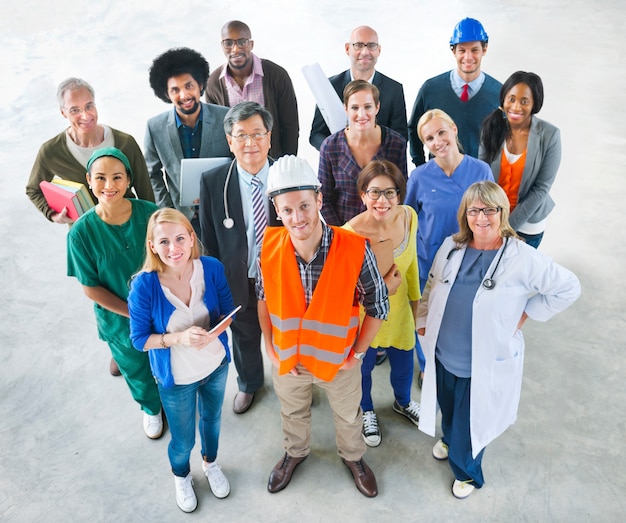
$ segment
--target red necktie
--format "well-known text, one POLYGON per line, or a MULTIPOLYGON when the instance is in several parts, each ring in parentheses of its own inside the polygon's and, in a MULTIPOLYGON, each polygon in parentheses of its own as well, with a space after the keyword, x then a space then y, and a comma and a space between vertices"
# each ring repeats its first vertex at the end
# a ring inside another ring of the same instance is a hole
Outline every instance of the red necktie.
POLYGON ((466 84, 463 86, 463 90, 461 94, 460 98, 462 102, 467 102, 469 99, 469 94, 468 92, 469 86, 470 85, 466 84))

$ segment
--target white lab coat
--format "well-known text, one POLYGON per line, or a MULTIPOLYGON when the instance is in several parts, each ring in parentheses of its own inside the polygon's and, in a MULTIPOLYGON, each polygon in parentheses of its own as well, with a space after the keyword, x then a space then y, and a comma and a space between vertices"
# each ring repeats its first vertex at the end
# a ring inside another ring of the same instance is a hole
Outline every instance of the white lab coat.
MULTIPOLYGON (((522 381, 524 350, 524 338, 517 325, 524 311, 534 320, 545 321, 572 304, 580 294, 580 283, 572 272, 558 265, 549 257, 516 239, 510 239, 494 276, 491 276, 504 244, 496 255, 485 277, 491 277, 497 284, 490 291, 480 285, 473 302, 471 386, 470 399, 470 426, 472 450, 474 459, 484 447, 503 432, 516 420, 522 381)), ((426 365, 422 391, 419 429, 431 436, 435 435, 437 404, 435 349, 447 299, 460 267, 465 251, 465 246, 458 247, 449 236, 438 251, 428 276, 428 281, 419 306, 417 328, 425 327, 425 335, 419 338, 426 360, 426 365)))

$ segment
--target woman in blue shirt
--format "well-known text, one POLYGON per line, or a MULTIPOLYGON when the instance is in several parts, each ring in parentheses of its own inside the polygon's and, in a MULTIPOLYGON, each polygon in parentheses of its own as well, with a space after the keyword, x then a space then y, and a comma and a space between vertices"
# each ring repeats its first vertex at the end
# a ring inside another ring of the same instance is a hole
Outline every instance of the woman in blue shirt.
MULTIPOLYGON (((447 236, 458 232, 457 211, 465 190, 475 182, 486 180, 493 181, 493 176, 488 165, 484 162, 464 154, 458 138, 458 128, 449 115, 440 109, 432 109, 423 114, 417 124, 417 134, 433 157, 430 161, 416 168, 409 177, 405 202, 417 211, 419 225, 417 239, 418 262, 420 279, 420 292, 424 289, 435 254, 447 236)), ((418 343, 418 358, 423 372, 424 366, 424 357, 418 343)))

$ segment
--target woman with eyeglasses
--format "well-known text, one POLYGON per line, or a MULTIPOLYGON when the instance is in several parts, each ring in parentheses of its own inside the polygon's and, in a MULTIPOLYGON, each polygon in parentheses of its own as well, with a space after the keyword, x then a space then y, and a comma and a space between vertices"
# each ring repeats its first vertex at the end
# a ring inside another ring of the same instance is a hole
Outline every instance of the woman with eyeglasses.
POLYGON ((500 107, 487 116, 482 127, 479 157, 490 164, 495 180, 506 191, 511 207, 510 224, 519 236, 536 249, 542 240, 548 216, 555 205, 549 193, 559 168, 561 157, 560 131, 557 127, 535 116, 542 108, 544 97, 543 85, 540 77, 533 72, 516 71, 506 80, 500 91, 500 107))
POLYGON ((343 93, 343 98, 348 120, 347 127, 327 137, 321 145, 318 174, 322 186, 323 200, 322 215, 329 225, 341 226, 365 209, 356 187, 356 180, 362 169, 372 160, 389 160, 397 166, 405 179, 407 178, 406 155, 406 140, 397 132, 387 127, 379 125, 376 120, 376 116, 380 109, 379 92, 377 87, 364 80, 354 80, 347 84, 343 93))
POLYGON ((521 329, 528 317, 543 322, 570 306, 580 295, 580 283, 574 274, 520 240, 509 224, 510 205, 504 190, 495 182, 483 181, 471 185, 464 194, 458 212, 459 232, 445 240, 435 257, 417 313, 417 329, 426 359, 426 366, 421 399, 420 430, 434 437, 438 404, 441 409, 442 438, 435 444, 432 453, 435 459, 448 460, 455 478, 452 487, 453 496, 463 499, 484 484, 482 460, 485 447, 508 428, 516 419, 521 389, 524 354, 524 339, 521 329))
MULTIPOLYGON (((419 228, 417 234, 417 250, 420 279, 420 289, 423 293, 429 271, 437 251, 447 236, 458 232, 457 211, 464 192, 473 183, 484 180, 494 181, 489 166, 484 162, 463 153, 458 137, 458 129, 451 117, 441 109, 432 109, 423 114, 417 125, 417 135, 432 155, 432 159, 417 168, 412 172, 407 184, 407 196, 405 202, 416 210, 419 222, 419 228)), ((422 374, 418 381, 420 385, 423 377, 424 357, 421 348, 417 343, 418 357, 422 374)))
POLYGON ((415 335, 415 318, 420 295, 416 245, 417 215, 411 207, 402 204, 406 186, 405 178, 397 166, 388 160, 373 160, 358 175, 357 189, 366 210, 350 220, 343 227, 369 239, 374 249, 379 242, 386 242, 393 253, 393 265, 384 278, 389 289, 390 313, 375 337, 364 357, 361 369, 362 383, 363 439, 368 446, 377 447, 381 442, 381 432, 371 396, 372 379, 371 374, 374 367, 378 350, 382 349, 386 351, 390 365, 390 380, 394 393, 393 410, 409 419, 414 425, 418 426, 420 405, 411 399, 411 386, 413 378, 415 335))

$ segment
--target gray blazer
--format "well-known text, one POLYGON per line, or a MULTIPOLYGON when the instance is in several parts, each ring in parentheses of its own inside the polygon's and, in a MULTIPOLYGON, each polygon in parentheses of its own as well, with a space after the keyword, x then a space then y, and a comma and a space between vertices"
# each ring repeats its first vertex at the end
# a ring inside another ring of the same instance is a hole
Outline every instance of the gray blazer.
MULTIPOLYGON (((188 207, 181 208, 179 204, 180 198, 180 172, 183 153, 174 114, 174 108, 148 119, 144 143, 144 154, 147 164, 148 172, 155 196, 155 202, 161 208, 166 207, 177 208, 191 219, 195 209, 188 207)), ((202 139, 199 157, 232 157, 225 135, 223 125, 224 117, 228 111, 227 107, 202 103, 202 139)))
MULTIPOLYGON (((547 217, 555 205, 549 194, 550 189, 555 179, 561 161, 561 149, 560 132, 558 128, 547 122, 533 116, 528 141, 525 165, 519 190, 518 202, 509 219, 511 226, 516 232, 525 222, 536 223, 547 217)), ((502 148, 491 164, 494 180, 498 183, 502 153, 502 148)), ((485 160, 485 154, 482 143, 479 150, 479 158, 485 160)))

